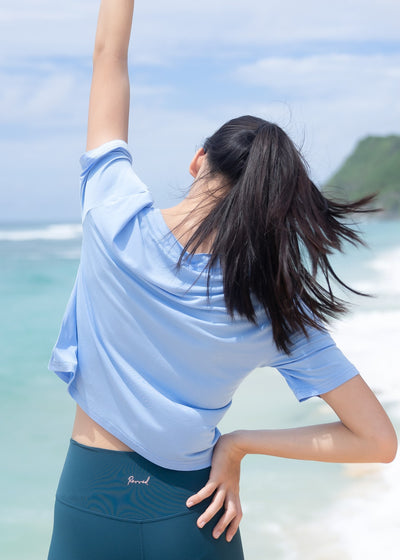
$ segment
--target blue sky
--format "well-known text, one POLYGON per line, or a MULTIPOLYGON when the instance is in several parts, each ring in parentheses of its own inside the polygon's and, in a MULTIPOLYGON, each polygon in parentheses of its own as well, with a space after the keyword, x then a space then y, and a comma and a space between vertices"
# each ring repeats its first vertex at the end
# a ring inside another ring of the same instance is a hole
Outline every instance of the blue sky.
MULTIPOLYGON (((190 187, 189 160, 204 139, 229 118, 243 114, 254 114, 279 123, 301 147, 317 182, 324 182, 340 164, 361 138, 369 134, 382 135, 400 132, 400 5, 397 0, 338 0, 334 3, 306 0, 300 3, 293 0, 265 1, 204 0, 200 3, 189 3, 179 0, 146 2, 139 0, 136 5, 130 55, 132 105, 129 143, 133 152, 137 172, 150 187, 159 206, 166 207, 176 203, 184 189, 190 187)), ((1 192, 0 221, 79 221, 78 187, 79 157, 84 148, 92 52, 99 2, 73 0, 61 6, 51 0, 22 0, 12 7, 0 6, 0 134, 1 192)))

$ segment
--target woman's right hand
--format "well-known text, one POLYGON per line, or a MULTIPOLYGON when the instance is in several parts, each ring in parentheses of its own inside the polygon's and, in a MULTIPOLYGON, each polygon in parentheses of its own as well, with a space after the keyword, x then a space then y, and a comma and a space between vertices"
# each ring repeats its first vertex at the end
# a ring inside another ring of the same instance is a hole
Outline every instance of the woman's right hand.
POLYGON ((214 528, 212 533, 214 538, 218 538, 227 528, 226 535, 226 539, 229 543, 237 531, 242 517, 242 512, 239 494, 240 472, 240 465, 245 453, 238 447, 235 435, 235 431, 221 436, 215 446, 213 452, 211 469, 209 479, 205 486, 198 492, 187 500, 186 505, 190 507, 199 503, 214 494, 212 502, 197 520, 198 527, 203 528, 220 510, 224 505, 225 511, 214 528))

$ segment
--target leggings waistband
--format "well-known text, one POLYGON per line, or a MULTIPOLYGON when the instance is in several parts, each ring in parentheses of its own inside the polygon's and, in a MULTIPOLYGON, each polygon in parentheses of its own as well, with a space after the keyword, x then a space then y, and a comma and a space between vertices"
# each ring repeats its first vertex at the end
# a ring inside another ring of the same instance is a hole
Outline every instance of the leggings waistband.
POLYGON ((192 513, 198 509, 203 510, 206 505, 206 501, 189 509, 185 503, 188 497, 205 485, 209 477, 210 468, 193 471, 177 471, 156 465, 133 451, 117 451, 87 446, 71 439, 64 466, 60 479, 56 496, 58 500, 73 507, 102 515, 126 520, 139 521, 154 520, 172 516, 192 513))

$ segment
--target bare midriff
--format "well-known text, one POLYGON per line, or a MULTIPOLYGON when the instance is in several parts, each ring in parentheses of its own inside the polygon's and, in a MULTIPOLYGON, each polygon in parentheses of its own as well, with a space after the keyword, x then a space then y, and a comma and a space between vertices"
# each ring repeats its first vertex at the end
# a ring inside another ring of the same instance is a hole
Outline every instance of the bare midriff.
POLYGON ((71 438, 84 445, 106 449, 124 451, 131 451, 131 449, 126 445, 98 424, 92 419, 77 405, 75 419, 71 438))

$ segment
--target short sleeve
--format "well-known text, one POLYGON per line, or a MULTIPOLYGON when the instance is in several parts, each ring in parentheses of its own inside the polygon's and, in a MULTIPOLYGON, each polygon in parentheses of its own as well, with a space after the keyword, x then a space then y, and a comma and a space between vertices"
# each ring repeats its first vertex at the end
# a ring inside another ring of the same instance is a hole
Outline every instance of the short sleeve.
POLYGON ((282 353, 267 365, 277 368, 283 376, 296 397, 299 401, 303 401, 311 397, 320 395, 336 388, 355 376, 359 374, 357 368, 350 362, 336 345, 329 333, 325 330, 309 329, 307 338, 303 333, 295 335, 290 355, 282 353))
POLYGON ((80 157, 81 173, 80 177, 82 222, 90 211, 96 208, 115 205, 122 201, 128 200, 130 208, 139 209, 153 202, 151 195, 146 186, 138 177, 132 169, 132 158, 127 143, 122 140, 112 140, 92 150, 86 152, 80 157))

